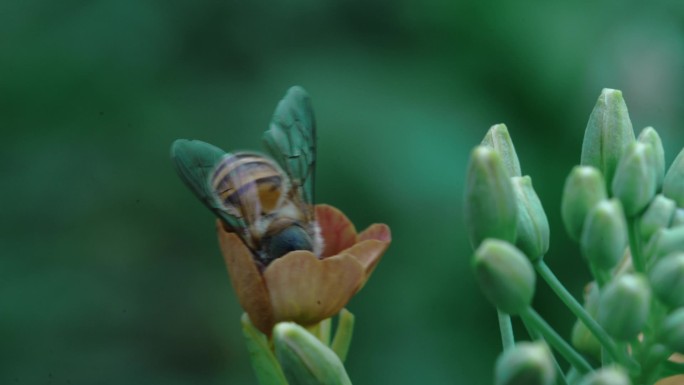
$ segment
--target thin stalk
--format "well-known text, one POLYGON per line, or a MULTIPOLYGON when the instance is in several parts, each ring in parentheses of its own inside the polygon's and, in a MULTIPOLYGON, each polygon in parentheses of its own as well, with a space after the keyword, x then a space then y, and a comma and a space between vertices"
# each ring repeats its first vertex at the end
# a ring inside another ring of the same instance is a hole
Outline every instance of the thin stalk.
POLYGON ((505 351, 511 348, 515 344, 514 333, 512 327, 511 318, 509 314, 505 313, 498 309, 497 308, 497 312, 503 348, 504 352, 505 351))
POLYGON ((581 373, 584 374, 593 370, 589 363, 576 351, 554 330, 546 322, 535 310, 529 307, 519 314, 524 322, 529 325, 530 328, 539 332, 552 347, 559 353, 574 367, 581 373))
POLYGON ((637 364, 628 357, 623 351, 619 350, 615 343, 603 328, 589 314, 582 306, 567 290, 544 261, 540 258, 534 265, 537 272, 547 283, 565 305, 587 328, 597 339, 613 361, 617 361, 628 367, 633 368, 637 364))

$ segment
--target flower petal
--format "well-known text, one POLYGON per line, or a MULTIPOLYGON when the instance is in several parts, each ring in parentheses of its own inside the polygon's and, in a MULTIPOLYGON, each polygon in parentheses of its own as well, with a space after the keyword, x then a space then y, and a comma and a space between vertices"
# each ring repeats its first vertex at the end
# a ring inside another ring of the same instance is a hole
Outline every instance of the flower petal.
POLYGON ((236 234, 225 231, 221 221, 217 219, 217 231, 220 248, 224 258, 232 284, 241 306, 247 313, 252 323, 265 334, 270 335, 272 327, 275 324, 268 291, 263 279, 256 265, 251 252, 236 234))
POLYGON ((365 276, 364 269, 358 261, 352 255, 344 253, 320 260, 312 252, 299 250, 291 252, 271 263, 264 272, 263 276, 269 293, 274 315, 276 322, 285 321, 293 321, 303 325, 309 325, 317 323, 338 313, 345 305, 362 284, 365 276))
POLYGON ((315 205, 316 213, 316 218, 321 230, 321 234, 324 240, 324 249, 321 257, 324 258, 337 254, 343 250, 352 246, 356 241, 356 229, 350 220, 339 210, 332 206, 323 204, 315 205))
POLYGON ((389 243, 391 242, 391 233, 390 229, 387 225, 383 224, 373 224, 363 231, 357 235, 357 242, 359 242, 370 239, 374 239, 389 243))
POLYGON ((661 379, 654 384, 656 385, 678 385, 684 383, 684 375, 676 375, 672 376, 661 379))
POLYGON ((368 279, 380 260, 385 251, 389 245, 389 243, 374 239, 369 239, 358 243, 352 247, 344 251, 344 252, 352 255, 361 264, 364 269, 365 274, 364 283, 368 279))

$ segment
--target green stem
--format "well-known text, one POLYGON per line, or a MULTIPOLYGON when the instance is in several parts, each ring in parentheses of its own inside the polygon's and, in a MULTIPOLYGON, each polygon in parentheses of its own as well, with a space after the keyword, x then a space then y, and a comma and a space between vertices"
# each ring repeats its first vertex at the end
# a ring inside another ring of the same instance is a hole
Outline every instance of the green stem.
POLYGON ((641 252, 639 238, 639 225, 636 217, 630 217, 627 219, 628 225, 628 230, 630 251, 632 259, 632 263, 636 272, 644 273, 646 269, 644 257, 641 252))
POLYGON ((593 263, 589 262, 589 266, 591 273, 595 280, 599 288, 600 289, 604 287, 606 283, 610 281, 611 277, 610 273, 599 268, 594 265, 593 263))
POLYGON ((560 336, 557 332, 550 327, 543 318, 530 307, 529 307, 519 314, 524 322, 529 325, 530 328, 539 332, 552 347, 559 353, 574 367, 581 373, 584 374, 593 370, 589 363, 564 340, 560 336))
POLYGON ((637 364, 634 362, 619 349, 604 329, 591 316, 573 296, 568 291, 542 259, 535 262, 535 268, 538 273, 547 283, 565 305, 587 328, 597 339, 601 344, 603 348, 613 360, 621 363, 627 367, 633 367, 637 364))
POLYGON ((514 335, 512 327, 511 318, 509 314, 505 313, 498 309, 497 308, 497 312, 503 348, 504 352, 505 351, 511 348, 515 343, 514 335))

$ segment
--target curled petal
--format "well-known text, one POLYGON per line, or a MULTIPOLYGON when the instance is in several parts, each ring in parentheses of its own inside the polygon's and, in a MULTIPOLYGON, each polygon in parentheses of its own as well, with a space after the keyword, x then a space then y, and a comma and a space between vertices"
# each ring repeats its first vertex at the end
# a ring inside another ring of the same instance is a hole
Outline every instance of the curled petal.
POLYGON ((337 254, 353 245, 356 241, 356 229, 349 219, 339 210, 335 207, 323 204, 320 204, 315 206, 316 212, 316 218, 321 230, 321 234, 325 242, 324 249, 321 257, 324 258, 337 254))
POLYGON ((269 294, 274 316, 276 321, 289 320, 305 325, 314 324, 332 316, 341 310, 363 283, 365 276, 364 267, 350 254, 344 253, 320 260, 311 252, 299 250, 291 252, 271 263, 265 270, 263 275, 269 294))
POLYGON ((361 242, 370 239, 374 239, 388 243, 392 242, 391 241, 391 235, 390 228, 384 224, 373 224, 363 231, 357 235, 357 242, 361 242))
POLYGON ((365 275, 364 283, 368 279, 380 260, 385 251, 390 244, 376 239, 369 239, 358 243, 344 252, 354 256, 364 269, 365 275))
POLYGON ((269 335, 274 322, 275 324, 268 291, 263 279, 254 261, 250 251, 236 234, 224 230, 221 220, 217 220, 217 231, 220 248, 226 264, 232 285, 237 295, 239 303, 249 316, 252 323, 261 331, 269 335))

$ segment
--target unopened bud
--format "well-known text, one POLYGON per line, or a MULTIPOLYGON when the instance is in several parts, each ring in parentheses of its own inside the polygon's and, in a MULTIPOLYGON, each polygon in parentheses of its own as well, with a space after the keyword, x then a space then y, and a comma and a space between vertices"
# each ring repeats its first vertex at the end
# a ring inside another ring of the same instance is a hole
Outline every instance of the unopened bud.
POLYGON ((624 274, 614 278, 605 287, 600 294, 599 303, 598 321, 610 335, 619 340, 626 341, 636 337, 644 326, 650 310, 650 289, 647 281, 643 276, 636 274, 624 274))
POLYGON ((635 140, 633 129, 621 91, 610 89, 603 89, 589 118, 584 137, 581 158, 581 165, 588 165, 598 168, 604 176, 609 190, 619 161, 627 146, 635 140))
POLYGON ((536 278, 532 264, 524 254, 509 242, 493 239, 486 239, 475 252, 472 264, 480 287, 489 301, 502 311, 509 314, 517 314, 527 308, 531 303, 534 292, 536 278))
POLYGON ((582 229, 588 213, 596 204, 602 200, 607 198, 606 186, 602 176, 599 170, 590 166, 575 166, 566 180, 562 197, 561 210, 561 214, 566 230, 572 239, 579 241, 582 233, 582 229))
POLYGON ((533 261, 542 257, 548 251, 550 232, 548 220, 539 198, 533 188, 531 178, 528 176, 511 178, 518 205, 517 237, 516 246, 528 256, 533 261))
POLYGON ((624 252, 628 242, 627 227, 623 212, 620 203, 616 198, 599 202, 589 213, 584 224, 582 236, 580 243, 582 252, 589 262, 601 269, 608 270, 612 268, 618 263, 624 252))
POLYGON ((652 147, 648 144, 634 142, 628 146, 618 164, 612 183, 612 189, 613 195, 621 200, 626 216, 633 216, 642 211, 650 202, 655 195, 657 182, 656 175, 657 171, 652 147))
POLYGON ((675 308, 684 306, 684 250, 666 256, 657 261, 649 273, 649 280, 654 293, 659 299, 670 307, 675 308))
POLYGON ((351 382, 338 356, 317 338, 302 327, 294 323, 288 322, 283 322, 276 325, 273 330, 273 340, 275 353, 289 383, 293 384, 312 385, 328 384, 335 385, 351 385, 351 382))
POLYGON ((465 205, 464 209, 466 225, 472 247, 476 249, 485 238, 494 238, 514 242, 516 237, 517 209, 516 200, 510 179, 505 169, 500 155, 489 147, 479 146, 472 151, 468 167, 465 191, 465 205))
POLYGON ((671 228, 678 227, 684 225, 684 208, 677 208, 674 213, 671 224, 670 225, 671 228))
POLYGON ((655 166, 655 170, 657 190, 661 189, 665 173, 665 154, 661 138, 657 132, 653 127, 645 127, 640 133, 637 138, 638 142, 650 144, 653 150, 653 154, 655 166))
POLYGON ((500 154, 505 168, 510 177, 521 176, 521 166, 513 143, 507 128, 505 124, 497 124, 490 127, 481 143, 480 144, 491 148, 500 154))
POLYGON ((604 367, 589 373, 582 378, 578 384, 579 385, 631 385, 629 377, 623 370, 618 367, 610 366, 612 367, 604 367))
MULTIPOLYGON (((571 335, 571 341, 574 347, 578 349, 580 352, 591 356, 600 360, 601 354, 601 345, 599 341, 580 319, 577 319, 573 327, 571 335)), ((595 282, 591 282, 585 290, 584 308, 591 317, 595 319, 598 313, 599 290, 598 286, 595 282)))
POLYGON ((669 348, 673 351, 684 355, 684 308, 679 308, 675 310, 664 319, 660 329, 660 340, 669 348))
POLYGON ((648 261, 656 261, 662 257, 671 253, 684 250, 684 226, 680 226, 678 227, 658 230, 652 237, 645 249, 645 254, 648 261))
POLYGON ((684 209, 684 149, 682 149, 666 173, 663 183, 663 194, 677 202, 677 206, 684 209))
POLYGON ((674 201, 664 196, 659 194, 652 201, 639 220, 639 230, 641 238, 644 242, 648 242, 655 233, 660 229, 669 227, 675 212, 676 207, 674 201))
POLYGON ((495 370, 495 385, 551 385, 555 383, 555 377, 556 373, 551 352, 546 344, 542 342, 520 342, 515 344, 512 348, 505 351, 501 354, 497 360, 495 370))

